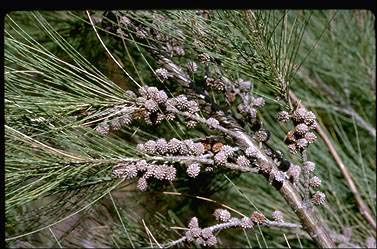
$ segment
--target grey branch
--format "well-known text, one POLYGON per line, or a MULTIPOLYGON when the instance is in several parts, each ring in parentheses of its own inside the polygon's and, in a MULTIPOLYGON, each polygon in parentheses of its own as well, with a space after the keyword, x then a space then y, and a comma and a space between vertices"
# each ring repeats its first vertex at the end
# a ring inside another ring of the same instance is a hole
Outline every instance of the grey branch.
MULTIPOLYGON (((212 232, 218 232, 222 230, 227 229, 234 227, 240 227, 241 225, 241 220, 237 220, 235 221, 231 221, 214 225, 206 228, 210 228, 212 232)), ((263 226, 270 227, 274 227, 287 228, 294 229, 296 228, 300 229, 303 227, 299 224, 291 223, 282 223, 270 221, 268 221, 260 225, 263 226)), ((185 235, 179 239, 165 244, 161 247, 166 248, 171 247, 184 242, 187 239, 185 235)))
MULTIPOLYGON (((322 248, 332 248, 336 246, 328 234, 327 230, 323 226, 314 212, 312 208, 308 208, 304 203, 300 195, 292 184, 288 181, 285 181, 279 191, 283 197, 294 211, 304 225, 306 230, 314 241, 322 248)), ((260 163, 263 163, 271 166, 272 168, 277 169, 277 166, 273 160, 263 153, 253 140, 229 117, 226 117, 224 113, 218 112, 217 115, 222 119, 221 121, 226 123, 233 128, 228 129, 220 125, 217 126, 216 129, 234 138, 240 146, 245 148, 250 147, 254 148, 258 152, 257 157, 260 163)), ((179 111, 175 111, 175 113, 188 117, 202 123, 206 123, 206 120, 200 117, 192 115, 179 111)))
MULTIPOLYGON (((214 165, 214 160, 208 158, 212 156, 212 154, 207 154, 205 155, 196 157, 194 156, 148 156, 144 159, 150 161, 160 161, 179 162, 196 162, 209 165, 214 165)), ((256 168, 244 167, 238 165, 233 163, 228 163, 225 165, 221 167, 223 167, 244 172, 256 173, 258 171, 256 168)), ((141 160, 138 158, 123 158, 119 161, 126 162, 135 162, 141 160)))
MULTIPOLYGON (((322 223, 311 208, 306 207, 300 195, 294 187, 289 181, 284 181, 283 185, 278 190, 283 197, 299 218, 304 226, 305 230, 316 243, 319 247, 326 248, 333 248, 336 246, 330 237, 327 230, 324 228, 322 223)), ((219 125, 216 129, 234 138, 238 145, 245 148, 250 147, 255 148, 258 153, 258 158, 260 162, 269 165, 274 169, 278 168, 274 161, 262 152, 253 140, 245 132, 232 117, 227 116, 224 112, 219 111, 215 114, 221 123, 228 128, 219 125)), ((188 117, 203 123, 204 119, 196 116, 192 117, 188 117)), ((183 77, 190 81, 188 76, 183 73, 179 77, 183 77)), ((187 116, 185 113, 178 113, 187 116)))

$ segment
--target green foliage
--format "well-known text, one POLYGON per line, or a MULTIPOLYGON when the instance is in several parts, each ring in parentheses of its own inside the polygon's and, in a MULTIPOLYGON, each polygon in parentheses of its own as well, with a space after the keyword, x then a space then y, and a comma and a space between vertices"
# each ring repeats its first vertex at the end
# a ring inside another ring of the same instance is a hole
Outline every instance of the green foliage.
MULTIPOLYGON (((185 56, 171 59, 178 65, 184 65, 205 52, 214 59, 208 70, 211 75, 220 74, 232 81, 242 78, 253 80, 253 94, 265 97, 267 103, 260 114, 264 127, 271 131, 270 147, 289 155, 283 140, 290 126, 277 123, 275 116, 278 111, 292 108, 288 95, 289 89, 309 108, 316 113, 322 126, 326 128, 337 151, 351 173, 363 198, 376 217, 375 65, 375 44, 372 13, 364 11, 286 11, 213 10, 208 20, 194 11, 179 10, 173 11, 134 11, 92 12, 93 16, 102 21, 96 25, 96 31, 122 69, 109 57, 84 12, 13 12, 5 17, 5 194, 6 232, 7 246, 16 247, 23 243, 33 246, 93 247, 157 247, 156 240, 161 244, 182 237, 182 230, 170 227, 185 227, 190 217, 197 216, 202 226, 213 225, 212 211, 224 204, 246 215, 258 209, 268 216, 275 210, 283 210, 287 221, 295 223, 299 222, 293 211, 288 209, 280 195, 259 175, 236 173, 223 170, 201 174, 197 179, 188 179, 184 174, 178 173, 178 179, 169 185, 156 183, 145 193, 136 192, 134 182, 110 178, 112 166, 126 158, 143 158, 143 154, 135 149, 135 144, 160 137, 199 138, 214 134, 204 126, 188 130, 183 121, 166 123, 153 127, 138 122, 108 135, 99 134, 93 130, 95 121, 111 117, 108 108, 129 103, 125 95, 126 89, 137 90, 137 84, 155 86, 177 93, 185 93, 184 89, 172 81, 160 82, 153 74, 158 65, 155 54, 164 44, 152 39, 139 40, 134 32, 120 24, 120 18, 125 15, 184 44, 185 56)), ((308 151, 309 159, 316 162, 318 175, 323 183, 321 191, 326 193, 328 200, 326 205, 317 209, 327 226, 339 233, 347 226, 353 229, 352 242, 361 245, 374 233, 358 211, 356 203, 337 165, 323 142, 319 139, 308 151)), ((229 230, 221 232, 221 246, 278 247, 298 247, 315 246, 309 237, 300 230, 261 228, 245 232, 229 230)), ((216 103, 230 114, 238 112, 221 94, 210 92, 216 103)), ((205 69, 201 68, 191 79, 199 85, 204 85, 205 69)), ((298 164, 300 158, 290 155, 291 160, 298 164)))

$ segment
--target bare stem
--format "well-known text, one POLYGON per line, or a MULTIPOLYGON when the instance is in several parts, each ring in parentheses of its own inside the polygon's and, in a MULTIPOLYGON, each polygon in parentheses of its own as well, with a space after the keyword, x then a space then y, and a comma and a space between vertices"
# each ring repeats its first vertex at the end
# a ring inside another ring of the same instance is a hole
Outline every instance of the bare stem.
MULTIPOLYGON (((309 188, 309 171, 308 173, 305 169, 304 171, 304 200, 305 204, 309 204, 309 195, 310 197, 309 188)), ((301 158, 303 163, 308 160, 307 159, 306 151, 304 151, 301 154, 301 158)))

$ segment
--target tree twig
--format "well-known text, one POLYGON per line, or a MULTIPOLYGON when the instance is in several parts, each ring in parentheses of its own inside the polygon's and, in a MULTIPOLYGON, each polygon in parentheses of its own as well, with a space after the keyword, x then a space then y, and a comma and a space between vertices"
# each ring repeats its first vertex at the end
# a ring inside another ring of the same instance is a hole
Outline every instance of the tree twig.
MULTIPOLYGON (((284 181, 282 185, 278 190, 288 204, 294 211, 301 221, 305 230, 320 248, 332 248, 336 246, 328 234, 328 233, 314 212, 312 208, 308 208, 304 203, 300 195, 294 187, 289 181, 284 181)), ((217 114, 221 119, 222 123, 226 124, 231 128, 226 128, 219 125, 215 128, 232 137, 236 141, 239 146, 244 148, 251 147, 258 152, 256 157, 259 159, 259 163, 268 165, 275 169, 278 168, 274 161, 263 152, 261 150, 256 144, 231 117, 228 117, 223 113, 219 111, 217 114)), ((176 113, 187 116, 199 122, 206 123, 206 120, 202 118, 181 112, 176 113)))
MULTIPOLYGON (((353 194, 360 212, 371 226, 376 230, 376 223, 375 219, 372 215, 370 210, 363 200, 352 178, 351 174, 348 169, 343 162, 335 149, 329 138, 319 123, 316 127, 316 130, 323 140, 328 148, 331 154, 336 162, 344 177, 348 186, 353 194)), ((303 106, 298 100, 295 94, 290 90, 289 95, 293 102, 297 103, 298 105, 303 106)))
MULTIPOLYGON (((320 248, 334 248, 335 244, 324 227, 322 223, 315 214, 313 209, 305 206, 300 195, 294 187, 289 181, 284 181, 282 185, 278 190, 283 197, 299 218, 302 223, 305 230, 320 248)), ((233 118, 227 115, 222 111, 218 111, 214 114, 224 126, 219 125, 216 129, 232 137, 236 141, 239 146, 244 148, 251 147, 258 151, 257 157, 260 163, 268 165, 277 170, 277 166, 274 161, 263 152, 243 129, 233 118)), ((190 118, 202 123, 206 120, 196 116, 190 115, 190 118)), ((190 78, 181 70, 180 79, 184 78, 188 81, 191 82, 190 78)), ((179 114, 188 116, 184 112, 179 114)))
MULTIPOLYGON (((202 163, 203 164, 214 165, 214 160, 212 159, 207 158, 213 155, 207 154, 205 155, 196 157, 192 156, 155 156, 151 157, 149 156, 145 158, 145 160, 150 161, 166 161, 177 162, 188 161, 193 162, 193 161, 202 163)), ((247 172, 256 173, 258 170, 255 168, 241 166, 233 163, 227 163, 222 167, 228 168, 233 170, 237 170, 243 172, 247 172)), ((119 161, 123 161, 134 162, 141 160, 138 158, 123 158, 119 161)))
MULTIPOLYGON (((289 181, 284 181, 282 185, 277 189, 299 218, 305 230, 320 248, 334 248, 335 244, 324 227, 322 223, 315 214, 312 208, 308 208, 304 203, 300 195, 294 187, 289 181)), ((246 148, 250 147, 256 150, 259 163, 267 165, 276 170, 277 170, 277 166, 275 162, 262 151, 257 144, 232 117, 228 116, 220 109, 216 108, 214 115, 220 122, 223 126, 217 126, 216 129, 232 137, 240 147, 246 148)), ((209 101, 211 105, 211 110, 215 107, 207 94, 199 89, 193 89, 194 82, 190 78, 180 67, 170 60, 165 59, 156 53, 154 54, 166 70, 171 70, 175 73, 170 74, 176 81, 187 90, 187 93, 191 93, 203 101, 209 101)), ((190 118, 200 122, 205 122, 205 119, 196 116, 190 115, 190 118)), ((184 113, 180 113, 178 114, 185 115, 184 113)))
MULTIPOLYGON (((231 221, 223 223, 218 224, 208 227, 212 232, 217 232, 226 229, 234 227, 239 227, 241 224, 241 220, 237 220, 235 221, 231 221)), ((260 225, 262 226, 271 227, 288 228, 293 229, 297 228, 301 228, 303 227, 299 224, 291 223, 282 223, 270 221, 268 221, 260 225)), ((184 236, 179 239, 168 243, 161 246, 164 248, 166 248, 174 246, 183 242, 187 240, 186 236, 184 236)))

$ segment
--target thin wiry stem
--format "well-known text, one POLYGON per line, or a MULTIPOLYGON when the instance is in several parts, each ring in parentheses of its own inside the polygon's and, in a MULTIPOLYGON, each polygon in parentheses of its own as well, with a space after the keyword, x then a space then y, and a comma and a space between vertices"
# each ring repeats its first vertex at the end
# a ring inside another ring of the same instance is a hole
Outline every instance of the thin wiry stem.
POLYGON ((78 160, 82 160, 82 158, 72 155, 60 150, 47 145, 36 140, 14 129, 13 128, 6 125, 5 124, 5 128, 6 128, 17 134, 27 140, 33 145, 33 144, 37 144, 49 150, 54 153, 58 154, 74 159, 78 160))
POLYGON ((363 128, 369 132, 369 134, 373 136, 373 138, 376 138, 376 129, 373 127, 362 118, 352 107, 348 107, 342 108, 343 107, 332 106, 331 108, 339 112, 345 113, 346 114, 354 118, 355 118, 355 120, 358 124, 359 126, 363 128))
POLYGON ((135 248, 134 243, 133 245, 132 239, 131 239, 128 231, 126 227, 120 214, 116 204, 110 192, 109 191, 109 196, 116 211, 118 217, 121 222, 122 226, 123 227, 126 234, 128 238, 128 239, 130 242, 132 248, 135 248))
POLYGON ((148 236, 152 238, 155 243, 156 243, 159 248, 163 248, 162 247, 158 242, 151 232, 150 230, 146 225, 144 221, 144 219, 142 219, 143 224, 148 235, 148 236))
POLYGON ((171 195, 181 196, 193 198, 200 200, 202 200, 208 202, 215 203, 226 209, 230 210, 244 217, 246 217, 247 216, 243 214, 237 210, 223 203, 216 201, 212 199, 200 196, 193 195, 187 194, 183 194, 179 192, 166 192, 166 191, 162 194, 171 195))
POLYGON ((117 65, 131 80, 133 82, 138 86, 141 87, 141 85, 136 82, 133 78, 123 67, 114 57, 108 49, 104 43, 99 35, 92 19, 88 11, 86 11, 86 13, 95 32, 101 44, 104 48, 111 58, 117 65))

